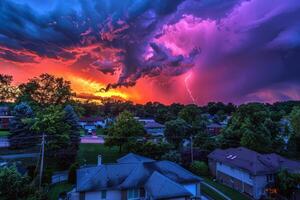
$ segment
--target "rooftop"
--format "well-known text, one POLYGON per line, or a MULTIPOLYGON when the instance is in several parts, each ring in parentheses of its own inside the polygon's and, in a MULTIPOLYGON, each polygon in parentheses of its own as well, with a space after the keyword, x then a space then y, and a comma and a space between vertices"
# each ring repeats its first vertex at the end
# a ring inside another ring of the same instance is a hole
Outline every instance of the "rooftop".
POLYGON ((300 172, 300 162, 296 161, 290 160, 274 153, 270 154, 262 154, 243 147, 236 148, 232 148, 221 150, 223 149, 217 149, 212 152, 208 155, 209 158, 229 165, 235 167, 240 168, 249 172, 253 175, 259 175, 275 173, 281 169, 286 169, 292 172, 300 172))
POLYGON ((117 190, 133 188, 144 187, 150 194, 153 198, 169 198, 174 197, 174 193, 178 196, 187 196, 191 195, 181 184, 199 183, 203 180, 175 163, 168 161, 158 161, 138 155, 130 153, 121 158, 114 164, 104 164, 99 166, 79 169, 77 172, 77 191, 81 192, 86 191, 95 191, 111 189, 117 189, 117 190), (165 188, 163 192, 158 186, 161 186, 165 188))

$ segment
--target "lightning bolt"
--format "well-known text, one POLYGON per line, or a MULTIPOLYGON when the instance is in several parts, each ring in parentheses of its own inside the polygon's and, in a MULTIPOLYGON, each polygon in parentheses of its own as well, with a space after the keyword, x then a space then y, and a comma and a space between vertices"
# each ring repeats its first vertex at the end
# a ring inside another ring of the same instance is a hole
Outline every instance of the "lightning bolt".
POLYGON ((188 80, 191 78, 192 74, 193 73, 189 73, 185 78, 184 80, 185 84, 185 87, 190 97, 194 104, 196 104, 196 101, 192 94, 192 93, 188 85, 188 80))

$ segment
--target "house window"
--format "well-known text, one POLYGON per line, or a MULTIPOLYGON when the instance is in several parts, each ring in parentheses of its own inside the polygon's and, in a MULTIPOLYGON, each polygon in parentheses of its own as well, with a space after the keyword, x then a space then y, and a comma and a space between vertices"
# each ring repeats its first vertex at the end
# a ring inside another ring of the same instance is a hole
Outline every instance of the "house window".
POLYGON ((132 190, 128 190, 127 195, 127 199, 130 200, 138 200, 139 198, 139 189, 130 189, 132 190))
POLYGON ((101 199, 106 199, 107 192, 108 191, 105 190, 101 191, 101 199))
POLYGON ((274 180, 273 179, 273 175, 271 174, 266 176, 267 178, 267 182, 273 182, 274 180))

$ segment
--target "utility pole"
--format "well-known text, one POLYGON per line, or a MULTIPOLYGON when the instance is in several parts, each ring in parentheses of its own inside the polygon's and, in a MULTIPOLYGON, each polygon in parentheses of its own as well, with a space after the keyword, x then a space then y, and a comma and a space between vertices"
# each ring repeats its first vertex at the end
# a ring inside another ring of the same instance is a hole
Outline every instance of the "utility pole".
POLYGON ((193 136, 190 136, 191 150, 191 163, 193 163, 193 136))
POLYGON ((39 189, 41 189, 42 179, 43 172, 44 158, 44 151, 45 141, 45 137, 44 132, 42 138, 42 142, 41 146, 42 145, 41 160, 40 170, 39 179, 39 189))

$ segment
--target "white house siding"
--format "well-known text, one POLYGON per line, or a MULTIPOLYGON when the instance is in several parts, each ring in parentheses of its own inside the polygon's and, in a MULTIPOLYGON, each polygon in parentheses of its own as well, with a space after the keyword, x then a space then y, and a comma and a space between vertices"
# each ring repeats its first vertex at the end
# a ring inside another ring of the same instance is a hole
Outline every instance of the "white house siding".
POLYGON ((253 184, 253 179, 251 179, 250 174, 245 171, 241 170, 237 168, 231 167, 223 163, 217 162, 216 171, 219 171, 230 176, 235 178, 252 186, 253 184))
POLYGON ((265 187, 267 184, 267 180, 265 175, 261 176, 255 176, 254 179, 254 197, 255 199, 259 199, 264 192, 265 188, 265 187))
POLYGON ((189 184, 187 185, 183 185, 185 188, 186 189, 194 195, 192 196, 196 196, 197 194, 197 184, 189 184))
MULTIPOLYGON (((121 191, 113 190, 109 191, 107 191, 106 195, 106 199, 104 200, 121 200, 121 191)), ((101 193, 100 191, 98 192, 86 192, 85 195, 85 200, 101 200, 101 193)))

